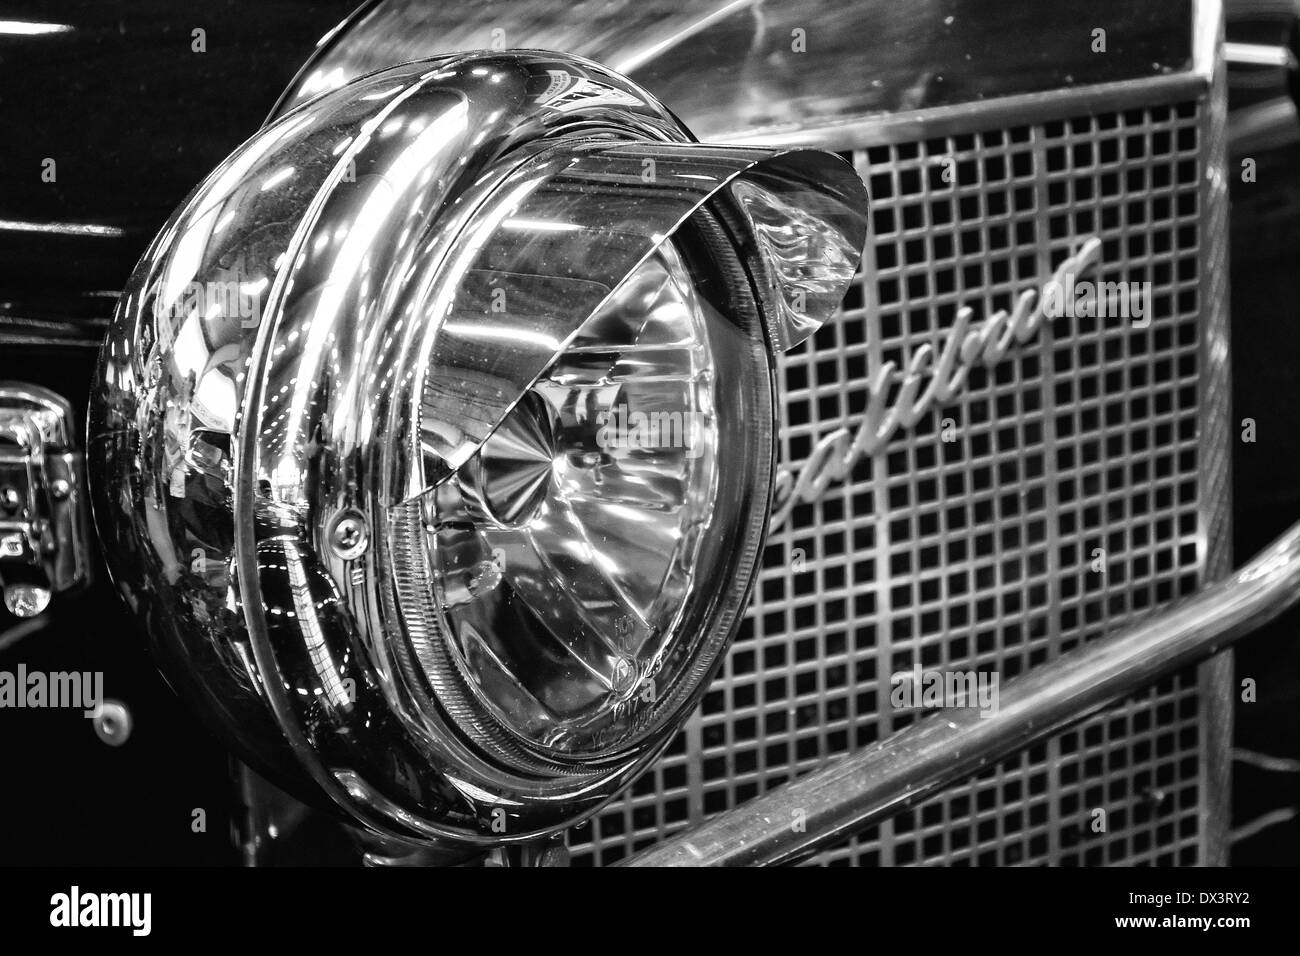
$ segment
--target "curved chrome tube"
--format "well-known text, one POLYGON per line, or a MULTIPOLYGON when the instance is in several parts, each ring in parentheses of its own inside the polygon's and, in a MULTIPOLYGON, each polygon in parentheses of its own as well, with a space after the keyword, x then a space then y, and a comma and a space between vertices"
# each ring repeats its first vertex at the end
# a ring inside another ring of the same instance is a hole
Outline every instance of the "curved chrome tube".
POLYGON ((756 866, 795 862, 966 777, 990 763, 1061 730, 1167 674, 1207 658, 1274 619, 1300 600, 1300 523, 1237 572, 1177 606, 1037 668, 1002 687, 997 711, 987 717, 971 707, 937 712, 867 749, 836 761, 623 862, 632 866, 756 866))
MULTIPOLYGON (((449 715, 431 702, 398 636, 419 626, 395 595, 412 584, 387 556, 421 502, 479 450, 588 319, 701 208, 707 206, 734 241, 762 312, 753 332, 770 352, 800 341, 834 310, 852 276, 865 235, 865 189, 847 164, 825 153, 700 146, 651 95, 602 67, 572 57, 529 52, 445 57, 403 65, 359 79, 271 122, 207 177, 154 241, 124 294, 104 348, 89 430, 97 516, 115 581, 146 624, 163 670, 257 770, 287 788, 334 806, 371 830, 400 839, 480 845, 527 841, 593 811, 656 757, 672 726, 615 756, 577 766, 507 769, 466 743, 449 715)), ((761 541, 766 498, 750 505, 761 541)), ((775 415, 770 406, 750 409, 759 420, 775 415)), ((683 716, 694 698, 673 702, 683 716)), ((747 594, 748 572, 732 598, 747 594)))

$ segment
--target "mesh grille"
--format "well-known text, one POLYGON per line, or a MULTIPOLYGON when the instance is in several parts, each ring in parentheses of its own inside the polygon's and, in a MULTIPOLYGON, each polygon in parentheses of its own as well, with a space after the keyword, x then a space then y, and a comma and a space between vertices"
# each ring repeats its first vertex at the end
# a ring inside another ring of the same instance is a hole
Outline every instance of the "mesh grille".
MULTIPOLYGON (((973 369, 965 393, 904 431, 813 504, 800 505, 770 542, 745 628, 699 711, 662 759, 630 792, 569 836, 575 864, 607 864, 705 816, 724 811, 826 760, 888 736, 916 716, 890 706, 890 674, 915 668, 990 671, 1003 681, 1196 588, 1203 568, 1197 425, 1205 118, 1208 104, 1197 101, 857 150, 851 157, 870 186, 873 222, 861 277, 838 318, 783 361, 783 459, 797 470, 819 438, 839 428, 854 430, 866 403, 868 375, 889 359, 903 366, 924 342, 940 350, 959 306, 971 306, 977 320, 1011 306, 1013 294, 1036 287, 1089 235, 1103 239, 1099 280, 1150 283, 1149 327, 1120 318, 1057 318, 992 369, 973 369)), ((1196 674, 1187 672, 823 854, 817 862, 839 864, 1193 863, 1199 859, 1201 709, 1196 674)))

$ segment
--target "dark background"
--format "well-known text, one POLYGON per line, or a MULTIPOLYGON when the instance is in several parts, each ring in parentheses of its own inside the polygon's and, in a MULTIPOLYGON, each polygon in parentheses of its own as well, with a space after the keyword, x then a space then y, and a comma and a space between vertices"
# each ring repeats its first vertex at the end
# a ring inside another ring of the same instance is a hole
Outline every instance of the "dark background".
MULTIPOLYGON (((104 321, 132 266, 169 214, 207 173, 257 128, 321 37, 353 9, 356 0, 317 2, 95 2, 6 2, 0 4, 0 19, 70 24, 76 31, 59 37, 0 37, 0 220, 110 225, 124 229, 120 238, 50 236, 0 228, 0 323, 67 343, 53 348, 0 343, 0 378, 42 383, 84 406, 104 321), (41 183, 41 161, 47 156, 57 160, 57 183, 41 183), (192 28, 206 30, 206 53, 192 52, 192 28)), ((225 749, 169 690, 148 659, 139 630, 101 570, 91 590, 52 605, 50 626, 0 655, 0 669, 14 671, 21 659, 32 671, 103 670, 106 696, 125 701, 135 718, 132 736, 122 747, 107 747, 78 711, 6 710, 0 723, 0 864, 207 864, 239 862, 230 827, 242 817, 225 749), (206 833, 193 833, 193 810, 206 809, 206 833)), ((0 630, 15 622, 0 610, 0 630)))
MULTIPOLYGON (((60 346, 0 343, 0 378, 39 382, 71 397, 85 396, 104 319, 134 259, 193 185, 257 127, 321 36, 352 9, 353 1, 299 2, 54 2, 3 2, 0 18, 75 24, 75 33, 57 40, 0 36, 0 220, 110 225, 123 230, 118 238, 61 237, 0 228, 0 321, 13 331, 60 346), (57 183, 40 182, 41 161, 48 156, 58 161, 57 183), (191 52, 192 28, 205 29, 207 53, 191 52)), ((134 623, 102 574, 89 592, 55 603, 49 627, 0 655, 0 669, 101 670, 106 674, 106 694, 129 704, 135 721, 131 739, 119 749, 103 745, 77 712, 7 711, 0 727, 0 864, 205 864, 238 862, 230 828, 244 819, 224 748, 191 717, 150 665, 134 623), (192 812, 206 810, 206 832, 192 832, 192 812)), ((1259 441, 1234 445, 1234 546, 1239 564, 1300 518, 1300 227, 1300 137, 1259 152, 1257 183, 1234 182, 1232 290, 1234 419, 1255 418, 1259 441)), ((1238 647, 1236 673, 1258 681, 1258 703, 1237 705, 1236 746, 1300 760, 1300 614, 1291 614, 1238 647)), ((1268 772, 1236 764, 1232 823, 1238 827, 1271 810, 1300 805, 1300 774, 1268 772)), ((1300 821, 1294 820, 1235 845, 1234 864, 1300 863, 1300 821)))

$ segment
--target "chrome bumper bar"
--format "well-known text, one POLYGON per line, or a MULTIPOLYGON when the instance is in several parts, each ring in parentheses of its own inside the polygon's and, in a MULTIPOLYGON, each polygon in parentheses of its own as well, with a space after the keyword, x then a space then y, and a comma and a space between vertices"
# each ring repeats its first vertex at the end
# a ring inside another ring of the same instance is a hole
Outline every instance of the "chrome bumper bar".
POLYGON ((1300 599, 1300 527, 1298 523, 1243 568, 1171 609, 1062 656, 1003 686, 997 711, 983 718, 975 707, 938 711, 875 745, 838 760, 626 860, 623 865, 642 866, 773 865, 794 862, 979 771, 983 767, 1083 719, 1160 678, 1210 656, 1277 617, 1300 599))

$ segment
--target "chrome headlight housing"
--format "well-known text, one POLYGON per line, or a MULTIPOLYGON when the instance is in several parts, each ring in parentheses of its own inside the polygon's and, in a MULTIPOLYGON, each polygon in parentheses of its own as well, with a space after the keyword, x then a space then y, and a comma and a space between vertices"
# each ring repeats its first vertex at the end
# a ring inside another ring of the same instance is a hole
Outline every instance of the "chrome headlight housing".
POLYGON ((565 55, 517 52, 461 55, 402 65, 360 79, 270 122, 198 186, 156 239, 128 285, 103 351, 89 434, 97 519, 116 582, 144 620, 163 671, 256 768, 301 796, 336 807, 370 830, 405 839, 481 845, 535 837, 591 813, 654 759, 704 690, 741 619, 766 531, 775 456, 774 355, 807 337, 839 304, 865 241, 865 190, 850 166, 828 153, 702 146, 648 93, 602 67, 565 55))

